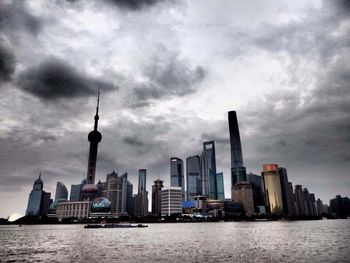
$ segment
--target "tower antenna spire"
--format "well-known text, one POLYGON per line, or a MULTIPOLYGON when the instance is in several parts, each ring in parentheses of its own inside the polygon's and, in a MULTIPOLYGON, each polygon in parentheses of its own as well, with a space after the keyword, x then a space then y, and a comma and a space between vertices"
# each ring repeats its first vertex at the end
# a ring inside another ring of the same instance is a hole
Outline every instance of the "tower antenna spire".
POLYGON ((94 118, 95 119, 94 130, 97 131, 99 116, 98 114, 99 108, 100 92, 100 88, 99 87, 98 92, 97 101, 96 114, 94 118))

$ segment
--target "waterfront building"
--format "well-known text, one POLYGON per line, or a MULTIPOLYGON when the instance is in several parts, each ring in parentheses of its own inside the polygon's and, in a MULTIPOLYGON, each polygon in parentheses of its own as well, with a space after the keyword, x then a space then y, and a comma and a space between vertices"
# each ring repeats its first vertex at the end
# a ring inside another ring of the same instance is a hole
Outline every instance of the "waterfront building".
POLYGON ((310 198, 309 193, 307 188, 304 188, 303 191, 303 196, 305 211, 306 212, 306 216, 312 216, 312 212, 310 198))
POLYGON ((229 129, 230 137, 231 160, 231 188, 233 189, 234 185, 238 182, 243 181, 247 181, 246 174, 246 168, 244 167, 242 150, 240 136, 238 123, 237 119, 237 115, 235 111, 229 111, 228 114, 229 129))
POLYGON ((193 200, 189 201, 183 201, 182 204, 182 213, 188 215, 193 215, 196 211, 196 202, 193 200))
POLYGON ((107 217, 111 216, 111 203, 107 198, 103 197, 98 197, 93 201, 91 202, 90 209, 90 217, 107 217))
POLYGON ((66 186, 61 182, 57 182, 56 186, 55 199, 55 200, 62 199, 66 199, 67 201, 68 197, 68 191, 66 186))
POLYGON ((201 156, 201 160, 202 182, 202 194, 206 196, 210 199, 212 199, 216 200, 217 198, 217 182, 216 173, 217 175, 216 166, 215 141, 208 141, 203 143, 203 152, 201 156))
POLYGON ((88 218, 90 214, 90 206, 91 202, 87 200, 85 201, 64 201, 57 203, 56 210, 56 217, 60 220, 64 219, 65 218, 74 218, 81 219, 88 218))
POLYGON ((132 216, 133 214, 134 207, 133 192, 133 186, 129 180, 126 180, 126 211, 128 215, 132 216))
POLYGON ((198 213, 206 213, 207 209, 206 208, 206 203, 207 197, 205 196, 198 195, 194 197, 195 203, 195 208, 198 213))
POLYGON ((139 170, 138 185, 138 193, 140 193, 146 191, 146 180, 147 170, 145 169, 141 169, 139 170))
POLYGON ((278 215, 282 215, 283 213, 283 204, 281 184, 279 173, 278 166, 277 164, 264 164, 263 167, 262 177, 263 177, 265 193, 266 197, 266 204, 268 212, 272 214, 278 215))
POLYGON ((347 197, 343 197, 340 195, 336 195, 336 197, 335 198, 330 200, 330 206, 329 208, 331 215, 337 217, 342 218, 346 218, 350 216, 350 199, 347 197))
POLYGON ((139 170, 138 187, 138 194, 133 197, 133 207, 134 209, 133 214, 136 216, 146 216, 148 213, 148 193, 146 190, 146 178, 147 170, 145 169, 141 169, 139 170))
MULTIPOLYGON (((111 212, 113 216, 127 215, 127 199, 128 201, 127 192, 128 181, 127 178, 127 172, 120 176, 114 171, 111 172, 113 173, 107 174, 106 181, 104 184, 100 184, 103 188, 102 192, 102 196, 108 199, 111 203, 111 212)), ((130 198, 130 192, 129 194, 129 200, 130 198)))
POLYGON ((288 179, 287 171, 286 168, 280 167, 279 168, 278 167, 281 184, 282 193, 283 207, 283 211, 284 215, 288 216, 292 216, 295 215, 294 206, 294 200, 293 191, 291 191, 288 179))
POLYGON ((263 182, 262 176, 257 175, 252 173, 248 173, 247 176, 247 181, 251 184, 252 188, 255 211, 257 212, 261 211, 258 208, 258 207, 265 206, 265 195, 264 191, 263 182))
POLYGON ((182 188, 180 187, 171 187, 161 191, 161 216, 169 216, 173 214, 181 214, 182 212, 182 188))
POLYGON ((52 193, 48 193, 43 190, 43 182, 41 178, 41 174, 40 172, 38 179, 34 182, 32 191, 31 192, 28 199, 28 203, 26 211, 26 215, 35 216, 44 215, 48 214, 48 212, 51 202, 50 198, 52 193))
POLYGON ((181 187, 182 191, 182 199, 184 202, 185 198, 185 188, 184 171, 183 160, 179 158, 175 157, 171 157, 170 160, 170 186, 173 187, 181 187))
POLYGON ((70 196, 69 200, 72 201, 80 201, 81 199, 81 194, 82 184, 73 184, 72 183, 70 192, 70 196))
POLYGON ((233 197, 233 201, 236 203, 241 203, 245 212, 247 216, 251 216, 254 214, 255 210, 253 198, 253 193, 252 186, 249 182, 245 182, 241 181, 243 182, 237 182, 234 186, 232 195, 233 197))
POLYGON ((316 202, 317 211, 317 215, 319 216, 323 216, 325 213, 324 205, 321 199, 319 197, 316 202))
POLYGON ((154 185, 152 187, 152 214, 157 215, 161 215, 161 192, 163 187, 164 187, 163 183, 164 183, 162 180, 158 179, 154 181, 154 185))
POLYGON ((310 193, 309 196, 310 201, 311 213, 312 216, 317 216, 316 198, 315 197, 314 193, 310 193))
POLYGON ((202 193, 202 189, 201 170, 200 157, 197 155, 193 156, 191 156, 187 158, 186 159, 186 168, 187 188, 187 201, 194 200, 195 196, 203 194, 202 193))
POLYGON ((307 211, 305 207, 304 194, 302 189, 302 185, 295 185, 294 196, 295 200, 296 214, 299 216, 305 216, 307 215, 307 211))
POLYGON ((225 200, 207 199, 206 202, 206 207, 207 213, 214 217, 218 217, 220 218, 224 216, 225 206, 225 200))
POLYGON ((216 174, 217 186, 217 199, 220 200, 225 200, 224 189, 224 179, 223 174, 224 173, 220 172, 216 174))

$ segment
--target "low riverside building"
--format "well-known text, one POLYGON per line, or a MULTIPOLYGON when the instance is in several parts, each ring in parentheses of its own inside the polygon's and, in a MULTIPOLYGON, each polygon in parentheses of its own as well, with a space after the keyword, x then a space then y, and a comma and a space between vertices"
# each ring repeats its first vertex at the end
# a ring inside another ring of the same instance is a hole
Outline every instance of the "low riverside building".
POLYGON ((180 187, 171 187, 169 188, 161 191, 161 216, 169 216, 173 214, 181 214, 182 212, 182 188, 180 187))
POLYGON ((64 219, 65 218, 76 218, 81 219, 88 218, 90 214, 90 210, 91 202, 87 200, 88 201, 71 201, 61 202, 57 204, 56 209, 56 217, 60 220, 64 219))

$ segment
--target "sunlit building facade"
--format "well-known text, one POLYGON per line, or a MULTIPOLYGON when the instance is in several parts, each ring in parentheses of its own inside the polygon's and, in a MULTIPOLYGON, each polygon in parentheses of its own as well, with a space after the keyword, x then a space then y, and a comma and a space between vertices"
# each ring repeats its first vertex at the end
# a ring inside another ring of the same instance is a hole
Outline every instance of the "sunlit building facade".
POLYGON ((265 192, 267 209, 269 213, 277 215, 282 215, 283 213, 283 204, 281 184, 279 173, 278 166, 277 164, 264 164, 263 167, 262 177, 263 177, 265 192))

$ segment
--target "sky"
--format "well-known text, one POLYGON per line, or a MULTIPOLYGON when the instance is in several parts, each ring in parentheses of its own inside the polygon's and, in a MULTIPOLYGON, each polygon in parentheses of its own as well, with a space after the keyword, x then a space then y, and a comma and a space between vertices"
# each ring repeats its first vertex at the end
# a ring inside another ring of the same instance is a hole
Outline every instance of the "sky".
POLYGON ((247 171, 260 174, 264 163, 275 163, 287 169, 289 180, 296 184, 301 184, 326 203, 337 194, 350 196, 350 0, 272 1, 247 0, 98 0, 13 1, 3 0, 0 4, 0 199, 7 201, 0 203, 0 217, 6 217, 15 212, 24 214, 33 183, 41 171, 45 191, 51 192, 54 198, 56 182, 61 180, 70 190, 70 185, 79 183, 86 175, 89 144, 86 136, 93 128, 97 90, 101 88, 99 131, 103 137, 99 145, 96 176, 96 180, 105 180, 107 174, 114 170, 121 174, 127 172, 136 194, 138 169, 147 168, 147 187, 149 192, 154 179, 160 178, 169 186, 169 159, 174 156, 184 159, 189 156, 201 153, 204 140, 216 140, 217 170, 224 172, 225 196, 230 199, 230 156, 227 111, 236 110, 240 129, 244 161, 247 171))

